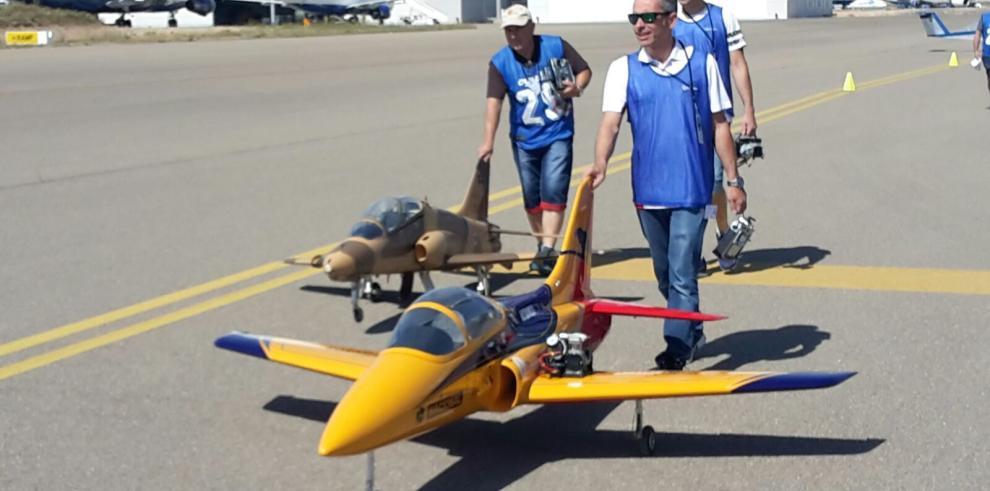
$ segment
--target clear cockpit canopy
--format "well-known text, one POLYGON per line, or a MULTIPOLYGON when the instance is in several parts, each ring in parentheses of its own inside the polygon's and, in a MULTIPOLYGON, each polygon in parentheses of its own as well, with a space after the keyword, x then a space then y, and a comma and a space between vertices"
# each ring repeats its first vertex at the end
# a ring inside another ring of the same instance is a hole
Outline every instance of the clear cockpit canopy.
POLYGON ((362 237, 370 240, 391 233, 416 218, 423 211, 422 203, 414 198, 404 196, 400 197, 386 197, 375 202, 364 211, 359 221, 352 227, 350 235, 362 237))
POLYGON ((436 355, 447 355, 465 346, 467 342, 483 335, 502 320, 503 316, 502 308, 494 302, 470 290, 458 286, 433 290, 421 296, 399 320, 387 347, 405 347, 415 349, 436 355))

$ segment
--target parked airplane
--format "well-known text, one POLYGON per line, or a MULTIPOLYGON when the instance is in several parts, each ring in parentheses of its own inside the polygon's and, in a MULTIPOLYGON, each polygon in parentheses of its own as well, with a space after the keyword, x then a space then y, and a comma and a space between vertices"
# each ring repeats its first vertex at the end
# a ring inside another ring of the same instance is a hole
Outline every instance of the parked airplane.
POLYGON ((479 160, 462 204, 457 212, 436 209, 424 200, 407 197, 385 197, 370 205, 350 231, 351 236, 326 255, 313 257, 307 263, 288 258, 287 263, 322 268, 331 280, 352 283, 351 297, 354 319, 359 322, 363 319, 363 312, 357 303, 362 296, 376 302, 382 293, 381 286, 371 278, 381 275, 401 275, 400 300, 408 300, 412 294, 413 273, 418 273, 426 290, 434 289, 429 271, 455 270, 467 267, 474 267, 478 276, 478 290, 487 295, 489 291, 488 267, 497 264, 509 265, 513 262, 535 260, 535 254, 501 253, 501 234, 532 235, 528 232, 506 231, 487 221, 488 217, 490 161, 479 160))
POLYGON ((273 3, 298 9, 310 14, 321 16, 331 16, 341 18, 353 23, 359 22, 361 16, 368 16, 382 23, 391 16, 391 11, 394 0, 255 0, 229 0, 232 1, 268 4, 273 3))
POLYGON ((887 4, 901 8, 941 8, 964 7, 971 7, 980 8, 981 4, 973 0, 885 0, 887 4))
POLYGON ((921 22, 928 37, 942 38, 947 39, 971 39, 975 33, 975 24, 971 30, 950 31, 936 12, 928 11, 919 14, 921 22))
POLYGON ((216 7, 216 0, 24 0, 28 4, 37 4, 47 7, 82 11, 91 13, 112 12, 120 12, 122 16, 114 23, 119 27, 131 27, 131 21, 125 18, 126 14, 137 12, 168 12, 170 16, 168 23, 169 27, 177 27, 175 12, 180 9, 185 8, 197 14, 205 16, 213 12, 216 7))
MULTIPOLYGON (((356 382, 334 408, 318 445, 320 455, 335 456, 359 454, 436 429, 480 411, 506 412, 520 405, 636 400, 635 433, 644 454, 652 454, 657 446, 652 426, 642 426, 642 399, 828 388, 844 382, 856 372, 798 373, 698 371, 595 372, 592 355, 609 332, 613 315, 710 321, 724 317, 594 298, 591 288, 593 190, 587 178, 577 188, 559 259, 547 282, 531 293, 494 300, 460 287, 433 290, 419 298, 401 316, 385 349, 377 353, 286 339, 233 332, 215 340, 216 347, 356 382)), ((553 431, 566 431, 566 425, 553 431)))

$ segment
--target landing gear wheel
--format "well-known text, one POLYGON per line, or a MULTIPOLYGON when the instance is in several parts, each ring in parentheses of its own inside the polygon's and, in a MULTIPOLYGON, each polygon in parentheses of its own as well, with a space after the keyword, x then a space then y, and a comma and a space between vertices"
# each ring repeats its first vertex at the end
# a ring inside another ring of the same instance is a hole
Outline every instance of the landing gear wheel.
POLYGON ((414 277, 413 273, 403 273, 401 276, 401 284, 399 292, 399 299, 401 303, 405 303, 411 300, 414 277))
POLYGON ((348 22, 352 24, 357 24, 359 21, 360 20, 357 15, 353 15, 347 19, 348 22))
POLYGON ((355 322, 359 322, 359 323, 363 321, 363 310, 359 307, 353 309, 353 317, 355 321, 355 322))
POLYGON ((177 20, 175 19, 169 19, 168 22, 168 27, 171 28, 176 28, 178 27, 177 20))
POLYGON ((368 295, 369 300, 374 303, 380 302, 382 298, 383 291, 379 283, 373 282, 371 285, 368 295))
POLYGON ((646 425, 648 426, 643 427, 639 436, 639 449, 642 456, 650 456, 654 455, 656 448, 656 443, 655 432, 652 426, 646 425))

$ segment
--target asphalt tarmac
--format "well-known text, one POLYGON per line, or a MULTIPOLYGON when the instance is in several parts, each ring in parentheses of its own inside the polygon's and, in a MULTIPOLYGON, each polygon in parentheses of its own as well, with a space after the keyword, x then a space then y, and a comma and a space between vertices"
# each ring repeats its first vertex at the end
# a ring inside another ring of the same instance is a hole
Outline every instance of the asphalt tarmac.
MULTIPOLYGON (((325 421, 349 384, 217 350, 212 340, 234 329, 372 349, 383 347, 400 311, 393 296, 365 307, 365 323, 352 321, 345 286, 278 261, 341 240, 363 207, 385 194, 408 194, 446 208, 460 201, 480 142, 487 58, 505 42, 496 26, 479 26, 476 30, 300 39, 106 46, 0 51, 0 483, 0 489, 364 489, 365 457, 320 458, 315 449, 325 421)), ((914 15, 743 23, 767 159, 743 169, 758 230, 738 275, 716 274, 702 282, 702 308, 731 318, 707 326, 709 345, 690 369, 858 371, 850 381, 829 390, 645 402, 647 422, 658 430, 658 456, 643 459, 630 435, 633 403, 521 408, 505 414, 485 414, 377 452, 377 489, 982 489, 990 477, 988 363, 990 292, 990 233, 983 225, 990 205, 985 148, 990 105, 983 74, 967 67, 971 42, 927 39, 914 15), (840 92, 846 71, 854 74, 859 91, 840 92), (959 52, 962 68, 946 67, 952 51, 959 52)), ((598 295, 660 303, 631 203, 628 172, 618 162, 596 197, 594 248, 607 251, 596 259, 593 286, 598 295)), ((608 62, 637 47, 627 24, 540 26, 537 31, 561 34, 585 56, 595 72, 591 88, 577 104, 576 169, 590 164, 608 62)), ((663 345, 658 322, 620 318, 595 358, 596 369, 647 370, 663 345)), ((493 168, 493 193, 517 187, 503 116, 493 168)), ((493 221, 507 228, 526 227, 517 195, 508 191, 492 202, 493 221)), ((496 275, 497 295, 525 292, 540 283, 534 276, 496 275)), ((471 275, 433 275, 439 285, 469 285, 471 275)), ((944 16, 951 28, 976 20, 971 12, 944 16)), ((505 250, 531 250, 531 240, 511 238, 505 250)), ((628 126, 624 126, 616 154, 630 151, 628 126)))

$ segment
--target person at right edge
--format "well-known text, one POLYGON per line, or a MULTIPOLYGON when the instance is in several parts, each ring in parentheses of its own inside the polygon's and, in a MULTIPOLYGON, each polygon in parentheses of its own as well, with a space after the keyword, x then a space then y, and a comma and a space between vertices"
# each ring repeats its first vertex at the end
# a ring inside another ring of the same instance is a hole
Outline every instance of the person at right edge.
MULTIPOLYGON (((728 185, 727 200, 736 214, 745 212, 747 197, 736 168, 736 151, 724 110, 732 105, 724 89, 714 57, 705 49, 697 49, 673 38, 673 28, 677 21, 677 0, 635 0, 629 19, 641 49, 617 59, 610 65, 604 85, 602 117, 596 140, 594 164, 587 174, 596 189, 605 180, 608 160, 613 153, 623 114, 628 111, 633 146, 631 171, 633 198, 642 232, 648 243, 658 288, 670 308, 697 312, 700 305, 697 270, 707 220, 705 210, 711 200, 714 175, 712 164, 715 150, 720 155, 728 185)), ((693 359, 695 352, 705 341, 701 322, 665 319, 663 330, 667 348, 654 359, 661 370, 680 370, 693 359)))
MULTIPOLYGON (((757 128, 753 98, 753 93, 748 64, 744 52, 745 42, 739 22, 728 10, 701 0, 678 0, 680 7, 678 14, 678 21, 674 28, 674 37, 694 46, 707 44, 718 65, 721 79, 730 101, 734 98, 730 78, 733 80, 744 105, 744 112, 741 118, 740 130, 743 135, 755 136, 757 128)), ((721 163, 717 154, 714 160, 714 186, 712 203, 715 207, 716 229, 716 241, 729 227, 726 196, 723 186, 723 175, 721 163)), ((736 259, 719 258, 718 263, 721 270, 730 271, 736 267, 736 259)), ((731 125, 734 114, 733 107, 724 111, 731 125)), ((707 273, 707 265, 700 255, 700 273, 707 273)))
POLYGON ((983 12, 976 28, 973 41, 974 58, 980 58, 982 54, 982 63, 985 70, 986 70, 988 91, 990 91, 990 12, 983 12))

